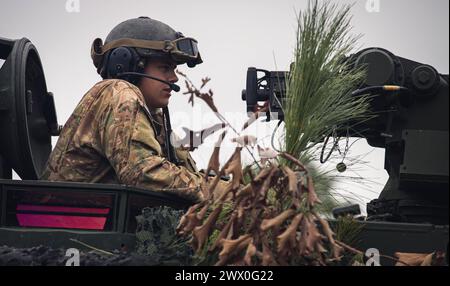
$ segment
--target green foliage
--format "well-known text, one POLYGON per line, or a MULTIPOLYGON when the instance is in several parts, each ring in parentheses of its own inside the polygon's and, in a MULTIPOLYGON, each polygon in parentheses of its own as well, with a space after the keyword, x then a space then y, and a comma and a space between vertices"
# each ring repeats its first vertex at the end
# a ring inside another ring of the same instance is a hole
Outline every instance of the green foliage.
POLYGON ((367 97, 352 97, 350 93, 361 83, 364 77, 364 71, 356 69, 348 69, 348 63, 343 60, 353 49, 358 37, 350 36, 350 6, 339 7, 326 1, 321 4, 316 0, 310 2, 306 11, 298 16, 297 44, 289 82, 287 86, 287 98, 284 111, 286 127, 285 150, 297 158, 303 158, 302 162, 307 163, 311 158, 307 156, 309 150, 319 142, 331 131, 334 126, 339 127, 352 120, 363 120, 367 119, 368 101, 367 97))
POLYGON ((351 217, 340 217, 334 224, 333 229, 336 235, 336 239, 348 245, 355 245, 359 242, 358 239, 361 232, 363 228, 363 224, 357 222, 351 217))
POLYGON ((188 242, 189 238, 185 238, 179 237, 176 233, 176 228, 183 213, 184 212, 175 210, 169 207, 152 208, 147 207, 142 210, 142 214, 136 217, 137 223, 136 237, 137 239, 136 252, 139 254, 152 257, 152 260, 158 265, 191 265, 192 262, 193 252, 188 242))
MULTIPOLYGON (((352 49, 357 37, 349 37, 349 5, 341 9, 327 2, 310 1, 308 8, 298 19, 297 43, 294 60, 288 81, 286 101, 283 105, 285 117, 285 139, 283 150, 270 157, 277 162, 269 162, 262 167, 249 166, 242 170, 240 153, 243 147, 238 147, 224 166, 220 170, 218 162, 218 152, 213 153, 208 168, 214 170, 217 174, 232 175, 232 183, 221 197, 208 196, 206 200, 191 207, 180 222, 178 228, 179 234, 192 236, 192 245, 196 252, 196 264, 217 265, 336 265, 340 263, 344 248, 338 244, 327 221, 323 219, 337 203, 331 193, 333 178, 329 173, 321 170, 316 164, 318 145, 332 130, 341 128, 349 123, 355 124, 367 119, 368 98, 364 96, 352 97, 351 93, 364 78, 364 71, 349 68, 343 59, 352 49)), ((189 84, 188 89, 195 91, 189 84)))
POLYGON ((368 112, 369 102, 368 96, 351 97, 351 92, 357 88, 364 78, 365 74, 362 69, 349 69, 347 61, 342 60, 354 50, 356 42, 360 37, 350 35, 351 27, 350 5, 340 6, 329 2, 312 0, 305 11, 299 14, 296 47, 294 53, 294 60, 291 66, 290 77, 286 87, 287 91, 286 100, 284 104, 285 124, 284 150, 300 160, 309 170, 313 170, 312 175, 318 195, 323 203, 321 212, 326 213, 339 204, 330 193, 330 188, 336 178, 314 165, 312 161, 317 161, 318 156, 317 147, 332 130, 341 128, 350 122, 354 124, 367 120, 370 116, 368 112))

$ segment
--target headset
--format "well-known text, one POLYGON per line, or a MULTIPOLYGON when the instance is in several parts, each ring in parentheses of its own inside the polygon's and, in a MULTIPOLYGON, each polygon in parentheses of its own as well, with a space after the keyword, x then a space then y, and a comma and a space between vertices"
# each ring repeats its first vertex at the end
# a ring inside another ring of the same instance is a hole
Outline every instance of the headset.
MULTIPOLYGON (((104 78, 119 78, 127 81, 135 85, 137 85, 141 77, 145 77, 165 83, 173 90, 176 92, 180 91, 180 87, 173 83, 154 77, 144 74, 145 62, 135 49, 136 48, 125 47, 121 46, 108 51, 105 57, 105 61, 102 69, 101 70, 101 76, 104 78)), ((166 154, 169 161, 177 165, 181 164, 181 162, 177 157, 173 146, 170 141, 172 130, 168 108, 169 107, 163 107, 163 120, 165 135, 165 140, 166 154)), ((152 120, 150 112, 146 112, 147 116, 152 120)))
POLYGON ((120 46, 107 52, 105 56, 105 61, 100 75, 104 78, 119 78, 127 81, 135 85, 137 85, 141 77, 145 77, 162 82, 166 84, 173 90, 176 92, 180 91, 180 87, 173 83, 154 77, 148 75, 144 73, 145 62, 135 49, 136 48, 120 46))

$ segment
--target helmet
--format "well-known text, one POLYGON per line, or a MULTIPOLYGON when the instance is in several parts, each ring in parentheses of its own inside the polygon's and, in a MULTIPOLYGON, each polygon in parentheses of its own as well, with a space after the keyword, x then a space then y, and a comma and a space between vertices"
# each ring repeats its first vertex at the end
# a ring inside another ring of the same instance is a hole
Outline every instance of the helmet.
POLYGON ((187 63, 190 68, 202 62, 197 46, 197 41, 192 38, 186 38, 181 33, 174 30, 169 26, 159 21, 145 17, 140 17, 127 20, 119 24, 113 28, 106 38, 104 43, 98 38, 94 40, 91 50, 91 56, 98 73, 104 78, 115 78, 119 74, 125 72, 143 72, 146 58, 169 58, 173 60, 178 64, 182 64, 187 63))

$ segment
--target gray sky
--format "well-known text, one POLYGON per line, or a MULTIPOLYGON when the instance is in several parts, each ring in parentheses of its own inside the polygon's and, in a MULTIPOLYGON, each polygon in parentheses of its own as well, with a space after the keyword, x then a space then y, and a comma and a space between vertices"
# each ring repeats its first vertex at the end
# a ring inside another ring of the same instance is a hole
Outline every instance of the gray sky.
MULTIPOLYGON (((140 16, 148 16, 166 23, 183 34, 197 39, 204 63, 193 69, 184 66, 180 68, 196 83, 206 76, 213 78, 208 85, 214 92, 216 107, 236 126, 240 126, 244 119, 241 113, 245 111, 245 105, 241 99, 241 90, 245 88, 246 70, 251 66, 272 70, 286 70, 292 58, 295 39, 296 21, 296 12, 306 7, 307 0, 250 1, 236 0, 221 1, 195 0, 150 1, 136 0, 122 1, 112 0, 79 0, 79 11, 68 12, 66 8, 67 0, 1 0, 0 25, 0 37, 13 38, 28 37, 39 50, 46 77, 48 90, 54 92, 59 123, 64 124, 84 93, 100 80, 90 59, 90 46, 94 38, 99 37, 103 39, 114 26, 123 20, 140 16)), ((371 0, 342 1, 338 3, 356 3, 352 9, 354 34, 364 34, 359 44, 361 48, 375 46, 387 49, 399 56, 434 66, 441 73, 449 73, 449 0, 379 0, 376 11, 368 11, 366 7, 371 0)), ((356 193, 360 200, 365 202, 377 196, 388 177, 383 169, 385 151, 368 146, 364 139, 352 146, 351 155, 356 156, 368 153, 364 159, 367 163, 348 169, 347 176, 361 175, 374 182, 367 186, 359 184, 340 184, 339 188, 356 193)), ((193 109, 187 105, 187 97, 175 93, 170 102, 173 124, 178 129, 182 126, 198 129, 206 126, 212 117, 205 115, 209 110, 203 105, 198 105, 193 109), (176 115, 187 111, 188 119, 176 115)), ((193 154, 200 168, 206 167, 212 147, 204 146, 193 154)), ((221 157, 222 161, 226 160, 231 151, 231 147, 225 149, 221 157)), ((265 137, 261 144, 269 146, 265 137)))

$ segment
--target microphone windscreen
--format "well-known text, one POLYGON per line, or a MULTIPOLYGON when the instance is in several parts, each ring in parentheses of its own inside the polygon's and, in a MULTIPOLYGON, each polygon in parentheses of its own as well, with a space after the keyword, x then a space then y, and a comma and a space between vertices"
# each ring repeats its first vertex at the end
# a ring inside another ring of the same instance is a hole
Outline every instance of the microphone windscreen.
POLYGON ((170 88, 176 92, 179 92, 180 90, 180 86, 177 85, 172 83, 171 85, 170 83, 170 88))

